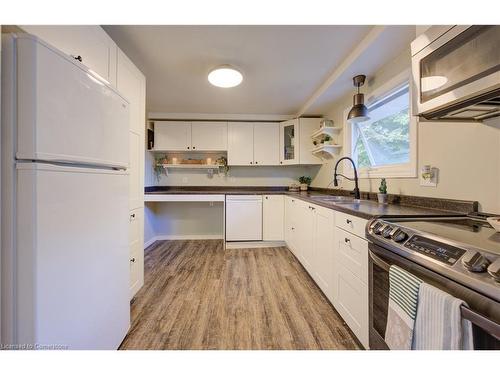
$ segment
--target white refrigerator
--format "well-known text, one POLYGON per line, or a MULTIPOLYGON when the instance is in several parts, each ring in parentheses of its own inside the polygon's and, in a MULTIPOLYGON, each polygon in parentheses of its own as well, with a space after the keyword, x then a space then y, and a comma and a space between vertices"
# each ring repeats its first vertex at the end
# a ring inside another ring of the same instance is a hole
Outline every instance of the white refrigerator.
POLYGON ((27 34, 2 35, 2 158, 1 315, 2 347, 34 349, 117 349, 126 334, 130 324, 128 238, 128 102, 114 89, 82 64, 35 37, 27 34))

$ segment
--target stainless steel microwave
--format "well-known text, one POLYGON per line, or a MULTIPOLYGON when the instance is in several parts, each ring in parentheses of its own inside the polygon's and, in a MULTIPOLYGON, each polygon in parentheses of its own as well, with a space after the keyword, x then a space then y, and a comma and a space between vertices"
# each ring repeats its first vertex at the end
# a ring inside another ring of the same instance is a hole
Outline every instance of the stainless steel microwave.
POLYGON ((500 116, 500 25, 489 25, 457 26, 433 26, 411 43, 413 85, 414 89, 413 100, 413 113, 430 120, 444 120, 481 121, 488 118, 500 116))

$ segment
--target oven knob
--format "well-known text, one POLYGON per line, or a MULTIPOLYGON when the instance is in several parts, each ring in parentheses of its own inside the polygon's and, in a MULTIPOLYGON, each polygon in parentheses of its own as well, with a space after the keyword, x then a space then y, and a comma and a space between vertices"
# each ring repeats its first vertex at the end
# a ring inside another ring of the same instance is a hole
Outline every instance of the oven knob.
POLYGON ((400 229, 398 229, 392 234, 391 238, 396 242, 401 242, 405 241, 408 237, 407 233, 406 233, 400 229))
POLYGON ((477 252, 468 252, 463 256, 462 261, 463 266, 468 270, 472 272, 484 272, 490 263, 488 259, 484 257, 481 253, 477 252))
POLYGON ((384 226, 383 224, 377 221, 372 224, 371 224, 370 228, 374 234, 380 235, 384 226))
POLYGON ((488 266, 487 270, 489 274, 496 282, 500 282, 500 258, 497 258, 493 263, 488 266))
POLYGON ((391 232, 393 231, 393 227, 392 227, 388 225, 384 227, 382 231, 382 236, 385 238, 390 238, 391 236, 391 232))

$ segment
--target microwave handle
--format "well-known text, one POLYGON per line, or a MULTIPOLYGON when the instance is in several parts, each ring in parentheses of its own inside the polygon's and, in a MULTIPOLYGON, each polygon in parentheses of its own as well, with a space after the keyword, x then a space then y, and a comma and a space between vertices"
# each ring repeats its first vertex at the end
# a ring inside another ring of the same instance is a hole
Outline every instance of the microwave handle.
POLYGON ((390 265, 372 252, 371 250, 368 250, 369 254, 370 257, 373 262, 387 272, 389 272, 390 268, 390 265))

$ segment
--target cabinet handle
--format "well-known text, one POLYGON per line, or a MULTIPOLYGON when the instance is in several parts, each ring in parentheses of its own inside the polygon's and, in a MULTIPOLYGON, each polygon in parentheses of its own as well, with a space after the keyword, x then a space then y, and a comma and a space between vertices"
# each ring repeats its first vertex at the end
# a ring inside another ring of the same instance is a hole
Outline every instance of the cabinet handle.
POLYGON ((255 160, 255 164, 258 164, 257 160, 256 162, 255 160))
POLYGON ((350 243, 351 242, 350 239, 346 238, 345 239, 345 243, 350 243))
POLYGON ((190 148, 188 145, 187 149, 189 150, 190 148))
POLYGON ((131 258, 130 261, 130 262, 135 263, 135 258, 131 258))
POLYGON ((267 200, 268 198, 266 195, 265 199, 267 200))
POLYGON ((195 147, 195 146, 193 146, 192 148, 194 151, 195 147))
POLYGON ((295 230, 295 228, 293 227, 290 228, 293 230, 295 230))
POLYGON ((253 162, 250 162, 250 164, 253 164, 253 162))
POLYGON ((73 56, 74 59, 80 61, 78 62, 83 62, 83 58, 79 55, 77 56, 73 56))
POLYGON ((353 223, 352 222, 350 219, 346 219, 346 223, 349 224, 353 223))
POLYGON ((135 215, 136 217, 135 213, 133 214, 131 214, 130 217, 131 219, 135 219, 135 215))
POLYGON ((280 164, 283 164, 282 160, 281 162, 280 160, 280 164))

